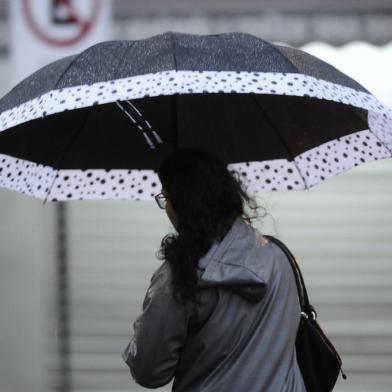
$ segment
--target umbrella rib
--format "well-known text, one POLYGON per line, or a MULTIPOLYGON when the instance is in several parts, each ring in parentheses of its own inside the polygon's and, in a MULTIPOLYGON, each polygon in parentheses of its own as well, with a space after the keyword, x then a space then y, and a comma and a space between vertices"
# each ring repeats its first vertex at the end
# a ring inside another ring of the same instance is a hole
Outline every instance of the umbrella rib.
POLYGON ((302 174, 296 162, 295 163, 294 155, 291 151, 289 147, 279 131, 279 130, 275 125, 262 106, 258 101, 254 95, 255 94, 250 94, 252 98, 260 109, 267 122, 271 127, 271 128, 275 130, 280 140, 288 153, 290 159, 291 159, 295 166, 305 185, 305 189, 309 189, 309 187, 304 176, 302 174))
MULTIPOLYGON (((178 147, 178 120, 177 99, 178 93, 176 93, 171 96, 172 106, 172 110, 173 132, 173 139, 174 149, 175 151, 178 147)), ((175 37, 173 33, 171 31, 170 35, 173 54, 173 61, 174 69, 176 73, 176 76, 178 76, 178 68, 176 56, 176 48, 175 37)), ((177 84, 179 84, 178 78, 176 78, 177 84)))
POLYGON ((147 125, 148 129, 153 135, 158 143, 164 143, 158 134, 152 127, 148 120, 143 117, 143 115, 137 108, 130 100, 126 100, 126 101, 131 108, 137 113, 141 120, 142 121, 147 125))
POLYGON ((137 124, 135 119, 132 116, 119 102, 120 101, 117 101, 115 102, 118 107, 127 115, 127 117, 131 119, 133 123, 137 125, 140 130, 142 128, 137 124))
POLYGON ((80 52, 79 54, 74 56, 74 57, 67 66, 61 74, 57 80, 55 84, 54 89, 57 89, 58 86, 67 72, 68 72, 71 67, 80 56, 80 52))
POLYGON ((171 97, 172 105, 172 111, 173 131, 173 140, 174 150, 177 150, 178 146, 178 126, 177 103, 176 98, 177 94, 173 94, 171 97))
POLYGON ((94 110, 95 110, 95 106, 92 106, 90 111, 87 112, 80 127, 79 126, 77 130, 75 133, 73 138, 70 142, 67 149, 66 150, 56 166, 58 166, 54 169, 57 171, 56 176, 54 177, 46 195, 44 202, 44 205, 47 201, 48 197, 50 194, 52 190, 57 177, 57 175, 61 168, 69 152, 72 148, 76 141, 80 135, 82 130, 85 126, 88 120, 91 116, 94 110))
POLYGON ((135 110, 140 117, 143 117, 142 114, 130 100, 125 101, 135 110))
POLYGON ((116 101, 117 106, 126 114, 128 118, 130 118, 137 127, 143 134, 144 138, 145 138, 147 143, 151 149, 155 149, 155 145, 151 140, 145 131, 136 121, 128 111, 121 105, 119 101, 116 101))
POLYGON ((368 121, 364 121, 356 111, 351 106, 347 105, 348 109, 358 118, 362 121, 363 121, 365 125, 369 130, 382 145, 392 154, 392 149, 391 149, 387 146, 385 144, 382 140, 380 140, 377 134, 371 130, 370 123, 369 125, 368 121))

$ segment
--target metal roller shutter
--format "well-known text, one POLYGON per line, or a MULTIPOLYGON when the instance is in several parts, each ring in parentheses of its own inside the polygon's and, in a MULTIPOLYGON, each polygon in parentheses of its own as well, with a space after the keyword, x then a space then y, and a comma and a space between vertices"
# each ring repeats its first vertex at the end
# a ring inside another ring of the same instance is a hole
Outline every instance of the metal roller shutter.
MULTIPOLYGON (((348 375, 348 380, 339 379, 336 391, 391 391, 392 384, 392 161, 384 160, 359 167, 330 179, 307 191, 268 193, 260 194, 259 201, 273 215, 265 218, 260 230, 268 234, 276 235, 289 246, 302 267, 311 300, 318 311, 320 323, 335 344, 343 359, 344 369, 348 375)), ((154 257, 162 236, 171 229, 165 213, 152 202, 74 202, 69 207, 71 315, 71 372, 75 391, 106 391, 115 392, 144 390, 133 383, 128 369, 119 355, 129 340, 133 321, 140 312, 142 301, 152 273, 161 262, 154 257)), ((158 390, 170 390, 170 386, 158 390)))

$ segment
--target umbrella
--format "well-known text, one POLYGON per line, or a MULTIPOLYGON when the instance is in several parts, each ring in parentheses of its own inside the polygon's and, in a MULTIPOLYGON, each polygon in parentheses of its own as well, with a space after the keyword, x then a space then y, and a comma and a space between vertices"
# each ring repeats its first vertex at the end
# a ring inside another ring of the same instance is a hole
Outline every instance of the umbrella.
POLYGON ((191 146, 204 148, 215 152, 238 174, 248 191, 309 189, 321 181, 366 162, 392 157, 392 111, 358 83, 327 63, 303 51, 286 46, 273 44, 248 34, 232 33, 213 35, 197 35, 168 32, 142 40, 102 42, 76 55, 61 59, 44 67, 21 82, 0 100, 0 186, 46 200, 119 199, 151 200, 161 187, 156 172, 163 158, 176 148, 191 146))

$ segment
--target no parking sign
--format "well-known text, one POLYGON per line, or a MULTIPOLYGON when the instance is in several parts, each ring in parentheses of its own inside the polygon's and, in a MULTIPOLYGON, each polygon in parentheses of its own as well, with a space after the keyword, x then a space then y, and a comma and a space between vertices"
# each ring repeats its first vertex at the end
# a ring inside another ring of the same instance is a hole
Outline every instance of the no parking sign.
POLYGON ((11 52, 13 64, 12 66, 14 81, 16 83, 42 66, 61 57, 74 54, 100 41, 111 39, 110 19, 110 0, 12 0, 11 5, 11 52))

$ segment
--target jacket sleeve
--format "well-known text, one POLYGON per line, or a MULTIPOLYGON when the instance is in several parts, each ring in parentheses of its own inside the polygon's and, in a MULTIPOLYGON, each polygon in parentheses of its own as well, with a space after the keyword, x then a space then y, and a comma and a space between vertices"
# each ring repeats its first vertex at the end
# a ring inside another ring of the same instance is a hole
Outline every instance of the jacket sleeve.
POLYGON ((169 266, 165 261, 153 275, 143 302, 143 312, 135 321, 133 325, 133 335, 121 356, 129 367, 132 376, 137 383, 148 388, 155 388, 166 384, 173 378, 180 357, 181 349, 185 343, 187 336, 189 313, 189 308, 185 305, 181 305, 173 298, 170 285, 171 277, 169 266))

